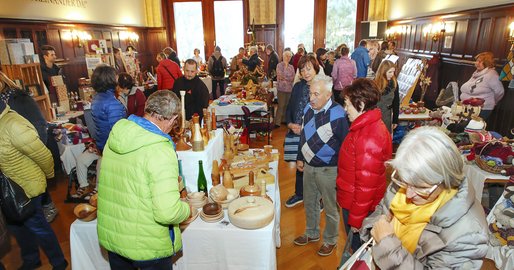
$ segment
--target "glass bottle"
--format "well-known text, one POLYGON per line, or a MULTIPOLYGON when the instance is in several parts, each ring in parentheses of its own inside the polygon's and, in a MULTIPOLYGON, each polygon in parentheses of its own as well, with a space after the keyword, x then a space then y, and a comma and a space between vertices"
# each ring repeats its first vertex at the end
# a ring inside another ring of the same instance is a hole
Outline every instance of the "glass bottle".
POLYGON ((180 197, 182 198, 186 198, 187 194, 186 185, 186 180, 183 174, 182 165, 182 160, 179 159, 178 161, 179 173, 179 187, 180 197))
POLYGON ((203 168, 203 164, 202 160, 199 160, 199 172, 197 181, 198 191, 203 191, 207 197, 207 183, 203 168))

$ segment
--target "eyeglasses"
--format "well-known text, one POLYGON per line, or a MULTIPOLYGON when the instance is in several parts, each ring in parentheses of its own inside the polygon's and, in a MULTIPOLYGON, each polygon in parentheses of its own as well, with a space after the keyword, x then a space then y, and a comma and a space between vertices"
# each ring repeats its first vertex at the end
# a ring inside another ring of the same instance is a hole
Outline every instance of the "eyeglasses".
POLYGON ((442 184, 442 181, 439 183, 432 186, 433 187, 423 188, 415 187, 406 183, 402 180, 398 178, 397 179, 396 173, 397 175, 397 170, 396 171, 395 169, 391 175, 391 180, 400 187, 406 189, 408 188, 413 191, 418 195, 422 197, 428 197, 436 190, 438 186, 442 184))

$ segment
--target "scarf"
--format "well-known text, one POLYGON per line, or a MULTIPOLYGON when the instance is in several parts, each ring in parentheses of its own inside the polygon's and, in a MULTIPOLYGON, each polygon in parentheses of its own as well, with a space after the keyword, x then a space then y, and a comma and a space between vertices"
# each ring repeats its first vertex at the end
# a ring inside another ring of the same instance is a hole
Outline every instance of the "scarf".
POLYGON ((407 201, 405 189, 401 188, 396 194, 391 203, 390 209, 394 216, 393 223, 395 234, 401 241, 403 246, 412 254, 416 248, 421 234, 435 212, 448 201, 457 193, 458 189, 445 190, 432 202, 422 205, 416 205, 407 201))

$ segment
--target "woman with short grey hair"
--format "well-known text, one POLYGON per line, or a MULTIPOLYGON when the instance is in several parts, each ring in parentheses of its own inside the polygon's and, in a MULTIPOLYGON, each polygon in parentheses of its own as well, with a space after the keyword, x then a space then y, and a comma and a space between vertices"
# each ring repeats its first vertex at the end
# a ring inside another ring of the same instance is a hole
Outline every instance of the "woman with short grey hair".
POLYGON ((374 213, 365 220, 361 232, 363 240, 372 236, 376 242, 372 250, 374 261, 380 269, 480 269, 487 251, 487 225, 483 209, 475 197, 475 191, 463 175, 463 161, 457 148, 450 138, 436 127, 421 127, 410 132, 399 147, 395 158, 388 163, 394 168, 391 178, 392 182, 388 188, 385 196, 374 213))
POLYGON ((277 75, 277 88, 278 108, 276 112, 275 119, 275 126, 278 127, 283 123, 285 123, 285 111, 290 98, 291 93, 293 86, 293 82, 295 74, 293 65, 289 64, 293 54, 289 51, 283 51, 283 61, 277 65, 276 71, 277 75))

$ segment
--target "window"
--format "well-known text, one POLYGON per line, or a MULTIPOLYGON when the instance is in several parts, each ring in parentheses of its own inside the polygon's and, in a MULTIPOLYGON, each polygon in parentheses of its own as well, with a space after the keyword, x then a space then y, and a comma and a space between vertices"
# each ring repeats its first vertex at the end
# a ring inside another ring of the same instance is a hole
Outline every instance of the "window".
POLYGON ((228 59, 238 54, 238 48, 244 46, 243 17, 243 5, 242 1, 238 0, 236 1, 215 1, 214 3, 215 25, 216 45, 220 47, 222 54, 228 59))
POLYGON ((200 55, 204 55, 204 36, 203 31, 202 8, 201 2, 175 2, 173 5, 174 13, 176 38, 177 44, 177 53, 180 60, 184 61, 194 56, 194 49, 196 48, 200 49, 200 55))
POLYGON ((357 5, 356 0, 327 0, 327 9, 326 32, 326 48, 336 49, 339 45, 343 43, 347 44, 351 51, 354 46, 356 19, 356 7, 357 5))
POLYGON ((313 52, 313 33, 314 11, 314 0, 285 0, 284 23, 285 24, 284 31, 284 43, 285 47, 290 47, 295 53, 299 43, 303 43, 308 52, 313 52))

